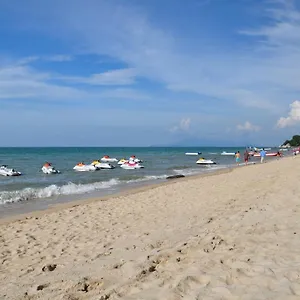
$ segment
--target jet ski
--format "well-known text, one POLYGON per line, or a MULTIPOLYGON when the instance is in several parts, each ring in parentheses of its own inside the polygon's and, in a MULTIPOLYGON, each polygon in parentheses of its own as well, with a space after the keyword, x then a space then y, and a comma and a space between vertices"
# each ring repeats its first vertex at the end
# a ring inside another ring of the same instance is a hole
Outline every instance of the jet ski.
POLYGON ((96 168, 103 169, 111 169, 115 168, 114 166, 109 163, 100 162, 99 160, 94 160, 96 161, 93 161, 91 165, 95 166, 96 168))
POLYGON ((127 162, 128 162, 128 160, 124 158, 123 158, 118 161, 118 165, 121 165, 127 162))
POLYGON ((15 170, 7 167, 6 165, 2 165, 0 168, 0 175, 7 176, 18 176, 22 175, 22 173, 15 170))
POLYGON ((101 158, 101 162, 107 162, 105 163, 109 162, 107 163, 112 162, 117 162, 119 161, 115 158, 112 158, 107 155, 106 155, 101 158))
POLYGON ((91 164, 90 165, 86 165, 82 162, 80 163, 78 163, 73 169, 76 171, 83 171, 81 172, 88 171, 95 171, 100 169, 91 164))
POLYGON ((137 156, 133 155, 129 158, 129 161, 132 161, 138 163, 144 162, 143 161, 135 157, 137 156))
POLYGON ((217 163, 213 161, 208 159, 202 158, 201 158, 195 163, 203 165, 212 165, 217 163))
POLYGON ((128 160, 124 158, 122 158, 122 159, 118 161, 118 165, 121 165, 127 162, 129 162, 142 163, 143 161, 137 158, 133 155, 134 156, 131 156, 128 160))
POLYGON ((127 162, 126 162, 119 166, 122 168, 125 169, 140 169, 145 167, 139 163, 133 161, 129 161, 127 162))
POLYGON ((48 163, 48 162, 44 164, 42 168, 42 172, 45 174, 59 174, 60 172, 60 171, 55 169, 51 164, 52 163, 48 163))

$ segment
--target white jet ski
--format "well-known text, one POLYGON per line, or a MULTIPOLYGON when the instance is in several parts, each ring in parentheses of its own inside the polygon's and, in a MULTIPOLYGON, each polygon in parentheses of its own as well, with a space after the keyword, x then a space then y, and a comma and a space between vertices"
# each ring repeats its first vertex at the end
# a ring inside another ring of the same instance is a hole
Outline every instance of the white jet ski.
POLYGON ((111 169, 115 168, 114 166, 109 163, 100 162, 99 160, 96 160, 92 162, 92 165, 99 169, 111 169))
POLYGON ((143 161, 135 157, 137 156, 133 155, 129 158, 129 160, 127 161, 132 162, 132 161, 138 163, 142 163, 143 161))
POLYGON ((132 161, 133 162, 127 161, 129 162, 126 162, 119 166, 124 169, 140 169, 145 167, 143 166, 139 163, 132 161))
POLYGON ((119 161, 115 158, 112 158, 107 155, 106 155, 101 158, 101 162, 109 163, 112 162, 117 162, 119 161))
POLYGON ((143 161, 139 159, 134 156, 131 156, 128 160, 124 158, 122 158, 122 159, 118 161, 118 165, 121 165, 128 162, 142 163, 143 161))
POLYGON ((42 168, 42 172, 45 174, 59 174, 60 172, 60 171, 55 169, 51 164, 52 163, 45 163, 42 168))
POLYGON ((95 171, 100 169, 91 164, 87 165, 86 165, 83 163, 78 163, 73 169, 76 171, 82 171, 80 172, 89 171, 95 171))
POLYGON ((0 168, 0 175, 7 176, 18 176, 22 175, 22 173, 15 170, 7 167, 6 165, 2 165, 0 168))
POLYGON ((217 163, 213 161, 208 159, 202 158, 201 158, 195 163, 202 165, 213 165, 217 163))

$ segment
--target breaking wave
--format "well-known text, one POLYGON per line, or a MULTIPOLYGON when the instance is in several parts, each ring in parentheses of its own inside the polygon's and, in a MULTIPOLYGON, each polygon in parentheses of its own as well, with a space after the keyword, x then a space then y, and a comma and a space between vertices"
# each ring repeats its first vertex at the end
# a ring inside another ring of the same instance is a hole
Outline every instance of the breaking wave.
POLYGON ((160 176, 147 176, 135 179, 131 179, 126 181, 123 181, 119 179, 111 179, 107 181, 98 182, 85 184, 76 184, 71 182, 67 184, 60 186, 54 184, 46 187, 40 188, 25 188, 20 190, 10 191, 4 191, 0 192, 0 204, 13 203, 15 202, 26 201, 34 199, 41 199, 53 197, 63 195, 71 195, 89 193, 99 190, 108 189, 123 183, 136 183, 144 181, 148 181, 158 179, 163 179, 167 177, 167 175, 162 175, 160 176))

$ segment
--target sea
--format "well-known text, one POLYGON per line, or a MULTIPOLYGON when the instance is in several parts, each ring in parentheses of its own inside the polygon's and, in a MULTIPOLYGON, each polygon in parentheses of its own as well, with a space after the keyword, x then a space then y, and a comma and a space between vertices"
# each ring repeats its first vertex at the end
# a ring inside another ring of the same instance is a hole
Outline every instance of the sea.
MULTIPOLYGON (((0 176, 0 218, 11 215, 45 209, 53 205, 66 202, 114 194, 124 190, 165 181, 168 176, 181 174, 187 176, 212 172, 221 169, 236 167, 234 156, 224 156, 220 155, 222 151, 231 152, 239 151, 243 153, 246 148, 242 147, 227 148, 207 147, 180 147, 176 148, 160 147, 137 148, 123 147, 74 147, 70 148, 64 147, 54 147, 52 148, 0 148, 0 165, 5 165, 23 173, 21 176, 13 177, 0 176), (91 172, 77 172, 72 169, 77 163, 82 161, 87 164, 104 156, 105 154, 118 159, 129 158, 132 154, 143 161, 144 169, 130 170, 125 170, 115 163, 116 168, 91 172), (51 162, 54 167, 62 173, 46 175, 40 170, 45 161, 51 162), (201 157, 214 160, 217 165, 207 166, 196 165, 196 161, 201 157), (189 156, 184 154, 188 152, 202 152, 200 156, 189 156)), ((257 157, 252 159, 257 161, 257 157)))

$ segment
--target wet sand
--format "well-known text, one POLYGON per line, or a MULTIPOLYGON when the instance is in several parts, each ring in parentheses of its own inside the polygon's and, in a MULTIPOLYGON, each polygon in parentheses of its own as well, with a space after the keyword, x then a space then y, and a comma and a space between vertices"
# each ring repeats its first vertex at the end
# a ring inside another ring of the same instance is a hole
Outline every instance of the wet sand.
POLYGON ((300 212, 299 187, 300 161, 298 157, 291 157, 260 165, 254 165, 219 173, 215 175, 179 179, 169 183, 139 189, 114 196, 57 206, 45 211, 1 221, 0 243, 0 299, 7 299, 188 299, 300 299, 300 212))

